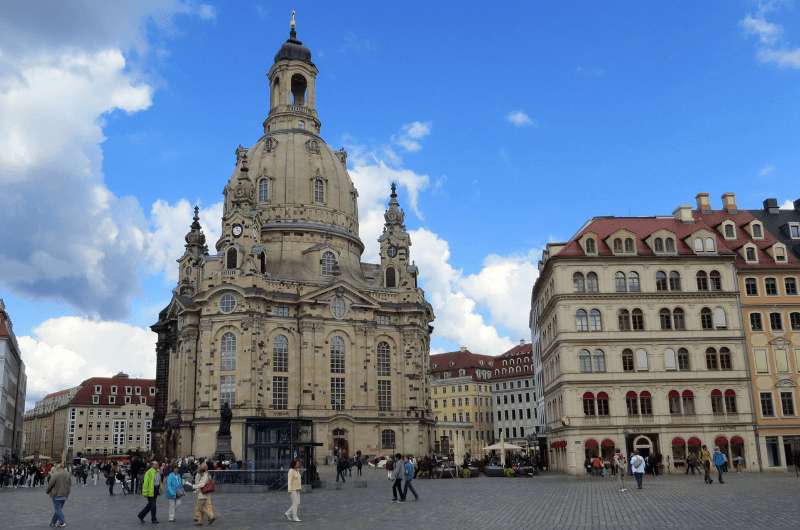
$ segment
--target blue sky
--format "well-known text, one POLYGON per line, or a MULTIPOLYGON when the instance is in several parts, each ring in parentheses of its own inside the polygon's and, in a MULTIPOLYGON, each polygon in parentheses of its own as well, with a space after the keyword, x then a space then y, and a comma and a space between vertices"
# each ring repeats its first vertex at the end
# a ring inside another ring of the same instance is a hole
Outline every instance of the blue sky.
POLYGON ((269 100, 264 76, 287 33, 290 10, 297 9, 298 35, 311 50, 320 72, 316 87, 323 136, 332 147, 346 146, 351 154, 351 173, 362 194, 362 219, 380 209, 381 195, 364 189, 398 180, 423 284, 437 308, 435 351, 465 346, 492 355, 526 335, 527 303, 540 249, 547 241, 567 239, 592 215, 664 215, 706 190, 718 205, 722 192, 736 191, 740 206, 756 208, 767 195, 783 201, 800 197, 796 176, 800 167, 800 5, 796 2, 510 2, 486 8, 486 3, 183 2, 178 0, 150 0, 109 7, 85 1, 60 10, 22 4, 12 6, 0 23, 0 97, 0 185, 6 189, 1 220, 11 241, 0 253, 0 287, 29 362, 33 393, 119 367, 150 375, 150 352, 146 328, 170 297, 172 260, 189 223, 188 206, 197 203, 204 207, 206 232, 220 229, 210 224, 234 163, 234 148, 257 141, 269 100), (102 271, 102 283, 80 268, 102 271), (95 337, 90 343, 75 342, 77 334, 95 337), (105 344, 117 344, 123 353, 107 351, 105 344))

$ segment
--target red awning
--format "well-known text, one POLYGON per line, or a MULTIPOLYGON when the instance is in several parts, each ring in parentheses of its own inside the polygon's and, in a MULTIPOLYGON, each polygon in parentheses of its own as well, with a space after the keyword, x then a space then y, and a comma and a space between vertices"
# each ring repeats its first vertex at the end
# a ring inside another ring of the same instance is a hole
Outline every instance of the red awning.
POLYGON ((604 400, 608 400, 608 396, 607 393, 603 392, 599 392, 597 395, 597 399, 599 400, 604 399, 604 400))
POLYGON ((722 397, 722 392, 718 389, 714 389, 713 391, 712 389, 711 396, 714 397, 722 397))
POLYGON ((566 448, 567 444, 568 443, 564 440, 557 441, 559 449, 560 448, 566 448))
POLYGON ((728 444, 728 440, 726 436, 720 435, 715 438, 715 445, 721 447, 727 446, 728 444))
POLYGON ((650 392, 645 390, 640 393, 640 398, 650 398, 651 396, 650 392))
POLYGON ((613 448, 615 447, 615 443, 613 440, 606 438, 601 442, 602 447, 607 448, 613 448))
POLYGON ((744 445, 744 441, 741 437, 737 435, 730 438, 730 444, 733 446, 739 446, 744 445))
POLYGON ((735 397, 736 395, 735 391, 731 389, 727 389, 724 394, 726 398, 727 397, 735 397))
POLYGON ((685 440, 681 437, 674 437, 672 441, 672 446, 682 446, 686 445, 686 444, 685 440))
POLYGON ((671 398, 679 398, 680 396, 679 392, 675 390, 671 390, 668 394, 668 397, 671 398))
POLYGON ((552 441, 550 445, 551 448, 556 448, 557 446, 557 441, 552 441))
POLYGON ((594 399, 594 394, 591 392, 585 392, 583 395, 583 399, 587 399, 592 400, 594 399))
POLYGON ((701 440, 699 438, 695 437, 690 437, 687 442, 688 447, 689 446, 701 446, 702 444, 701 440))
POLYGON ((631 398, 636 399, 637 397, 637 396, 636 392, 632 391, 628 391, 626 394, 626 398, 631 398))
POLYGON ((585 446, 587 449, 591 449, 599 447, 598 446, 598 442, 594 439, 589 438, 585 442, 585 446))
POLYGON ((692 391, 687 389, 682 392, 682 397, 685 398, 693 398, 693 393, 692 391))

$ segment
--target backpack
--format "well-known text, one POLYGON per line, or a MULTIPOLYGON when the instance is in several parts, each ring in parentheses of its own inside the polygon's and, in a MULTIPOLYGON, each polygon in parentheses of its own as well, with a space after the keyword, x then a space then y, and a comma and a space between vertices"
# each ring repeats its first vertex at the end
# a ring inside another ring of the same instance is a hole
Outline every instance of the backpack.
POLYGON ((394 464, 393 460, 389 459, 386 463, 385 468, 388 471, 393 471, 394 469, 394 464))

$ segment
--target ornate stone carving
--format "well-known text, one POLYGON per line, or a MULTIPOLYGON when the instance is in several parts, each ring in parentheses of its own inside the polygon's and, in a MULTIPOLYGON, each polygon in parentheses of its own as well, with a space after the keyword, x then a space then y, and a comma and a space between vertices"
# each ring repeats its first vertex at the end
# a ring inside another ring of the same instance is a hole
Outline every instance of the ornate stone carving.
POLYGON ((334 153, 335 155, 342 165, 346 167, 347 157, 348 156, 346 151, 342 148, 340 149, 334 153))
POLYGON ((315 139, 310 139, 305 142, 306 149, 311 153, 314 154, 320 154, 320 148, 319 141, 315 139))

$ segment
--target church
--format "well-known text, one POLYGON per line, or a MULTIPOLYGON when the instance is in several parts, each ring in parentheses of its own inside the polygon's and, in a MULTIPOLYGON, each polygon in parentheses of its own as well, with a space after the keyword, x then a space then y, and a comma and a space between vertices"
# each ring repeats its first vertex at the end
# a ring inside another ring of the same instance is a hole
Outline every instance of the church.
POLYGON ((316 68, 309 49, 298 40, 293 14, 289 39, 281 46, 268 73, 270 106, 261 137, 252 147, 235 150, 235 167, 225 187, 221 235, 211 254, 196 211, 186 238, 185 253, 178 258, 179 279, 170 302, 152 328, 157 334, 157 394, 152 430, 154 451, 159 458, 227 456, 264 470, 286 465, 293 456, 320 463, 336 453, 374 455, 398 452, 420 455, 431 451, 433 421, 426 376, 433 311, 418 283, 418 271, 410 257, 411 243, 395 188, 391 187, 380 244, 380 263, 361 262, 364 245, 359 236, 358 193, 347 171, 347 152, 330 148, 320 135, 321 124, 316 106, 316 68), (227 438, 218 435, 224 408, 227 438))

